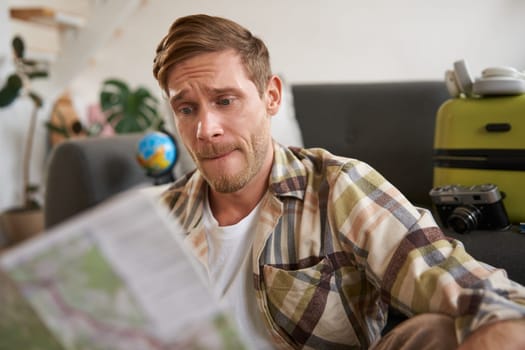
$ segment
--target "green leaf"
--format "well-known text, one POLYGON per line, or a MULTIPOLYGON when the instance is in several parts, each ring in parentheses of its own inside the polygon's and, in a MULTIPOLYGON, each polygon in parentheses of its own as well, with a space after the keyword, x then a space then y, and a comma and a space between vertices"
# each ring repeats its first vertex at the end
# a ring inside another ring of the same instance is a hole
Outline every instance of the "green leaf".
POLYGON ((103 82, 103 85, 108 86, 108 87, 113 86, 117 88, 118 90, 125 91, 129 94, 130 90, 127 84, 121 80, 117 79, 108 79, 103 82))
POLYGON ((116 111, 112 113, 110 113, 107 117, 107 121, 111 123, 110 124, 116 123, 121 117, 121 115, 120 111, 116 111))
POLYGON ((19 36, 15 36, 12 41, 12 46, 16 57, 20 59, 21 59, 24 57, 25 53, 25 45, 23 39, 19 36))
POLYGON ((159 124, 158 101, 145 87, 140 86, 136 90, 132 91, 125 82, 118 79, 109 79, 104 81, 100 95, 100 104, 103 111, 105 112, 107 120, 114 128, 115 132, 119 133, 138 132, 147 130, 159 124))
POLYGON ((27 75, 30 79, 39 78, 44 78, 49 76, 48 72, 46 71, 35 71, 27 74, 27 75))
POLYGON ((149 98, 157 102, 157 99, 153 96, 150 93, 147 89, 143 87, 139 87, 134 93, 138 98, 145 98, 143 99, 149 98))
POLYGON ((38 192, 39 188, 39 185, 37 184, 28 184, 27 188, 26 186, 26 191, 29 193, 34 193, 38 192))
POLYGON ((130 92, 128 86, 124 83, 118 80, 113 79, 109 79, 103 82, 103 87, 100 96, 100 102, 102 110, 105 111, 114 107, 115 106, 121 106, 127 99, 130 92))
POLYGON ((130 118, 126 118, 128 119, 121 119, 115 126, 115 132, 120 133, 128 133, 139 132, 143 130, 143 129, 137 122, 137 120, 130 118))
POLYGON ((95 123, 90 125, 89 126, 86 130, 87 134, 90 136, 94 136, 98 135, 102 132, 103 128, 103 124, 99 123, 95 123))
POLYGON ((49 121, 48 120, 45 124, 46 128, 51 132, 53 133, 53 132, 68 138, 70 137, 69 133, 66 128, 62 126, 58 126, 49 121))
POLYGON ((159 118, 158 121, 158 123, 156 127, 158 130, 162 130, 165 129, 166 125, 166 121, 162 118, 159 118))
POLYGON ((159 117, 158 111, 156 107, 151 106, 147 104, 143 104, 145 105, 140 106, 141 110, 142 113, 149 116, 150 118, 155 119, 159 117))
POLYGON ((8 77, 5 85, 1 88, 0 93, 0 107, 5 107, 11 104, 18 96, 23 84, 21 78, 17 74, 13 74, 8 77))
POLYGON ((34 199, 29 199, 25 206, 28 209, 40 209, 41 207, 41 205, 34 199))

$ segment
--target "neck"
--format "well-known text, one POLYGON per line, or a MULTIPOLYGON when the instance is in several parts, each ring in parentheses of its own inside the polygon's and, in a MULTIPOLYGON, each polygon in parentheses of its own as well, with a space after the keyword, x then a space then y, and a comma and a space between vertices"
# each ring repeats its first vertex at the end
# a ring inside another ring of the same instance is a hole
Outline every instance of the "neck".
POLYGON ((217 193, 211 190, 210 189, 209 196, 210 208, 215 218, 220 226, 227 226, 236 224, 249 214, 254 209, 265 194, 267 187, 263 191, 259 191, 256 196, 252 195, 248 197, 238 192, 244 192, 241 190, 232 194, 217 193))

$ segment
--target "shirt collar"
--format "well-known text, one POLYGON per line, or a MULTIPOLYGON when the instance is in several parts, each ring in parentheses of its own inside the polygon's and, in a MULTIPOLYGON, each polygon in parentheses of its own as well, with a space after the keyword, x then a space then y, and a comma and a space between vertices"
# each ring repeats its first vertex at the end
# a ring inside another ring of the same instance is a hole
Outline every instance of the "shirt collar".
POLYGON ((284 147, 275 141, 273 142, 274 154, 274 161, 269 180, 269 190, 278 196, 291 196, 300 199, 304 199, 307 182, 307 172, 305 167, 298 157, 298 155, 301 151, 301 149, 296 147, 284 147))

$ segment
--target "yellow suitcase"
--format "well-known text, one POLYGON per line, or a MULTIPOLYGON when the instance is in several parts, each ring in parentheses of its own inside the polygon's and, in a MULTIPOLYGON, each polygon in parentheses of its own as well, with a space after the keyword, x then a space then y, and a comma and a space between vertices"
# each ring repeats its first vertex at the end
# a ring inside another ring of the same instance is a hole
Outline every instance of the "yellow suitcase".
POLYGON ((434 145, 434 177, 433 182, 435 187, 456 184, 468 186, 490 183, 496 184, 504 196, 503 201, 510 220, 514 223, 525 222, 525 95, 477 98, 456 98, 446 101, 439 109, 436 118, 434 145))

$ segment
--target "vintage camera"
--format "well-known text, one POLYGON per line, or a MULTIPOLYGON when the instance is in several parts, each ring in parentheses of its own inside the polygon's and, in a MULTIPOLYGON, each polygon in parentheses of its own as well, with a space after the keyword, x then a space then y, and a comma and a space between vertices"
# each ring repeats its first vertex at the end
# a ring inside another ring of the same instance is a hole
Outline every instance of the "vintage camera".
POLYGON ((430 196, 434 204, 442 224, 447 227, 451 227, 456 233, 465 233, 475 229, 484 230, 502 230, 508 228, 510 224, 502 199, 502 196, 497 186, 493 184, 483 184, 468 187, 459 185, 450 185, 433 188, 430 192, 430 196))

